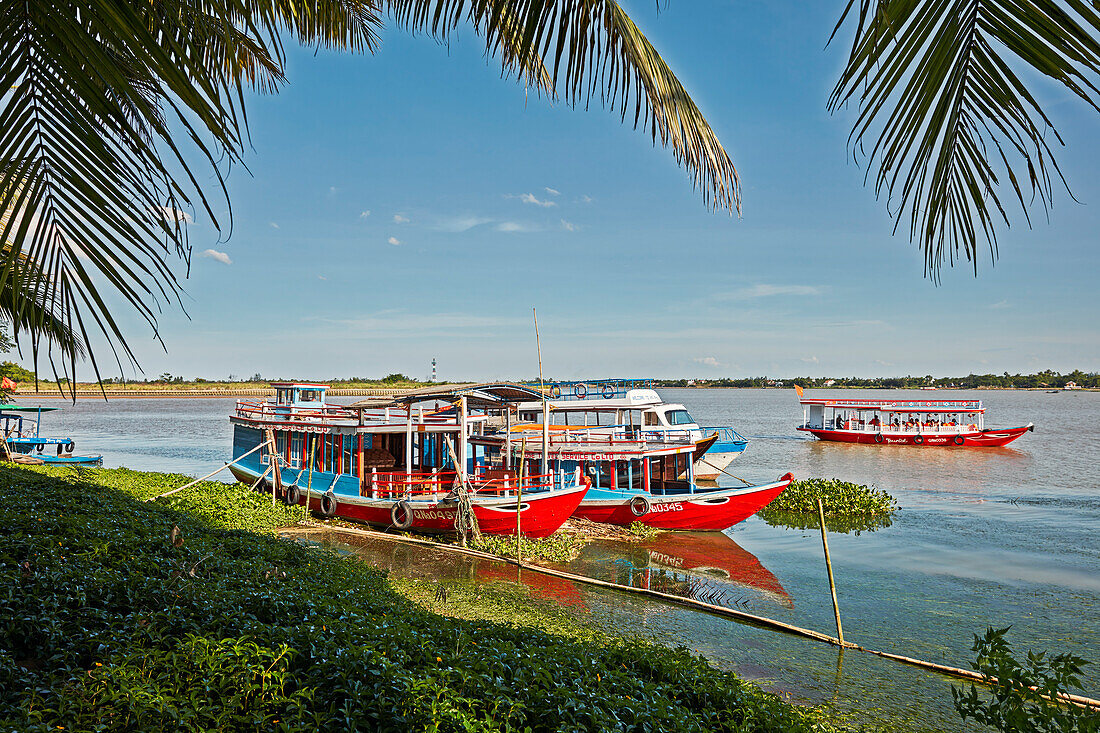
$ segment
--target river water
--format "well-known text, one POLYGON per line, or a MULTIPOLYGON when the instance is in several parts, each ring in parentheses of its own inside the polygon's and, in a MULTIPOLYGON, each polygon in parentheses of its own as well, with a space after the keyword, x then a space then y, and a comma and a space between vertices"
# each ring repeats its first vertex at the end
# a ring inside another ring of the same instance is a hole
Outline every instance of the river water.
MULTIPOLYGON (((1036 429, 1002 450, 864 446, 817 442, 794 430, 802 411, 789 390, 661 390, 665 400, 683 402, 702 425, 732 425, 749 439, 748 449, 728 470, 753 482, 773 479, 789 470, 797 477, 830 477, 876 485, 897 497, 901 508, 887 525, 830 534, 829 541, 846 639, 864 646, 956 666, 971 667, 973 634, 1010 625, 1009 639, 1022 658, 1025 649, 1071 652, 1095 663, 1085 669, 1085 694, 1100 698, 1100 480, 1100 392, 1057 393, 1004 391, 944 392, 920 397, 983 400, 989 428, 1035 423, 1036 429)), ((870 656, 784 636, 696 612, 561 582, 535 579, 523 574, 533 592, 557 600, 598 623, 697 651, 777 692, 856 716, 857 721, 918 730, 959 730, 950 700, 950 680, 870 656)), ((754 517, 721 535, 666 534, 643 544, 593 543, 567 569, 601 578, 680 593, 829 633, 836 632, 818 530, 772 525, 754 517)), ((44 433, 73 436, 81 452, 103 453, 105 465, 197 475, 216 469, 229 454, 231 399, 140 399, 68 402, 41 400, 66 410, 44 416, 44 433)), ((514 577, 514 569, 466 560, 463 572, 444 571, 435 553, 359 541, 354 551, 395 573, 430 574, 436 567, 442 580, 476 582, 514 577)), ((913 392, 815 390, 813 396, 913 398, 913 392)))

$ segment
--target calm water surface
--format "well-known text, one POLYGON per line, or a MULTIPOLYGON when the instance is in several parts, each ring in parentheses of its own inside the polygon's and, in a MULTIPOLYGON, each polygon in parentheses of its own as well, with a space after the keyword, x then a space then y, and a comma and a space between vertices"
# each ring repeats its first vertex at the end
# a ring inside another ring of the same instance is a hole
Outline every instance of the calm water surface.
MULTIPOLYGON (((666 400, 683 402, 701 424, 732 424, 750 440, 747 450, 728 470, 753 482, 772 479, 789 470, 797 477, 832 477, 879 486, 897 497, 902 508, 884 528, 829 535, 846 638, 866 646, 969 668, 971 637, 989 626, 1010 626, 1014 647, 1068 651, 1095 662, 1085 670, 1085 693, 1100 698, 1100 482, 1100 392, 1059 393, 1000 391, 940 392, 927 398, 983 400, 990 428, 1035 423, 1037 429, 1004 449, 946 449, 862 446, 818 442, 793 430, 802 413, 792 392, 773 390, 662 390, 666 400)), ((959 730, 950 702, 949 680, 874 658, 768 632, 697 613, 523 574, 533 593, 556 599, 607 626, 695 649, 714 661, 797 698, 858 714, 860 720, 934 730, 959 730)), ((686 594, 832 633, 832 611, 818 530, 771 526, 755 516, 721 536, 666 535, 639 546, 594 542, 569 569, 584 574, 686 594)), ((201 475, 218 467, 229 454, 232 399, 117 399, 110 402, 41 400, 66 410, 45 416, 46 433, 71 435, 82 451, 103 453, 106 465, 201 475)), ((357 543, 352 550, 396 573, 432 574, 451 583, 514 578, 515 570, 491 564, 449 560, 384 543, 357 543)), ((814 396, 913 398, 913 392, 814 390, 814 396)))

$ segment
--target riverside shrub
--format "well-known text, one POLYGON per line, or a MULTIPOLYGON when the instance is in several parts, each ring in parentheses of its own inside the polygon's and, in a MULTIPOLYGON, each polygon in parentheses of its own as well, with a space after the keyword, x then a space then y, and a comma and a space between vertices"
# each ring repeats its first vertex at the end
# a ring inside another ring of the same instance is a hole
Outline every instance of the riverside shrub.
POLYGON ((687 652, 631 641, 586 642, 507 624, 452 619, 426 611, 391 590, 384 575, 351 558, 275 538, 269 528, 301 517, 233 485, 202 486, 151 504, 140 500, 182 484, 181 477, 125 472, 1 468, 0 478, 0 730, 235 730, 326 731, 373 730, 478 731, 534 730, 729 731, 828 731, 815 712, 789 704, 687 652))

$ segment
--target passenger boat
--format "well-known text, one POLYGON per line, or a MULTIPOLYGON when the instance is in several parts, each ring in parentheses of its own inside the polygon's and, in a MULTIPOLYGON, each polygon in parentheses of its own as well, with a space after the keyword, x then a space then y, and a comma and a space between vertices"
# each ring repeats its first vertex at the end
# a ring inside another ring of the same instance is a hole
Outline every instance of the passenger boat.
POLYGON ((673 530, 721 531, 738 523, 760 510, 786 489, 793 477, 788 473, 772 483, 731 488, 699 486, 694 479, 694 444, 686 442, 653 442, 642 439, 621 438, 604 432, 582 430, 550 431, 547 425, 540 434, 527 435, 522 443, 508 435, 508 439, 490 434, 472 437, 473 459, 477 465, 489 468, 503 464, 505 456, 527 449, 545 456, 550 470, 568 474, 579 471, 591 481, 591 486, 574 513, 576 517, 623 526, 638 522, 654 527, 673 530))
MULTIPOLYGON (((567 430, 577 427, 627 438, 639 438, 664 442, 691 442, 695 444, 694 477, 701 480, 717 480, 724 471, 746 448, 747 440, 731 427, 701 427, 682 404, 665 402, 644 380, 609 379, 553 383, 548 386, 551 419, 555 422, 551 430, 567 430)), ((519 405, 519 421, 537 421, 530 425, 517 425, 516 430, 539 429, 538 422, 542 408, 542 402, 532 402, 519 405)))
POLYGON ((803 398, 804 419, 798 430, 808 432, 821 440, 864 444, 951 447, 998 447, 1006 445, 1034 428, 1033 424, 1003 429, 988 429, 984 427, 985 409, 978 400, 903 400, 803 398))
POLYGON ((502 409, 541 394, 521 385, 489 384, 431 387, 391 399, 367 399, 345 407, 325 403, 326 384, 281 382, 272 384, 276 394, 272 401, 240 400, 230 420, 234 430, 232 472, 239 481, 281 494, 287 503, 304 505, 326 517, 336 516, 381 527, 430 533, 455 533, 461 498, 466 492, 482 533, 515 536, 518 513, 520 530, 524 536, 542 537, 553 533, 575 510, 589 485, 579 472, 529 471, 520 481, 519 470, 509 464, 496 471, 482 470, 467 459, 456 462, 456 456, 467 456, 468 437, 485 429, 487 407, 502 409))
POLYGON ((0 407, 0 425, 6 445, 6 452, 15 462, 38 463, 57 465, 98 465, 102 463, 102 455, 79 456, 74 454, 75 442, 71 437, 55 438, 41 436, 41 425, 42 413, 56 411, 61 408, 38 406, 23 406, 3 403, 0 407), (23 416, 28 414, 34 414, 34 420, 23 416))

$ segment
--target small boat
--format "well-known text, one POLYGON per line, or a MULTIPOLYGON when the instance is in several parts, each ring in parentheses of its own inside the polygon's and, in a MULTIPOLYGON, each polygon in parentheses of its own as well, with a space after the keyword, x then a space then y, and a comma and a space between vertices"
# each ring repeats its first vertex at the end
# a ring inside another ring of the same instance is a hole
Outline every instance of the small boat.
POLYGON ((42 413, 56 411, 61 408, 38 406, 23 406, 3 403, 0 407, 0 425, 6 445, 5 451, 10 459, 18 463, 61 465, 101 465, 102 455, 84 456, 74 455, 75 443, 72 438, 49 438, 41 435, 41 423, 42 413), (24 417, 25 413, 35 415, 34 419, 24 417))
POLYGON ((862 444, 949 447, 1001 447, 1034 430, 1034 424, 1003 429, 988 429, 984 427, 985 409, 978 400, 898 400, 801 398, 805 418, 797 430, 808 432, 820 440, 862 444))
MULTIPOLYGON (((682 404, 665 402, 644 380, 607 379, 552 383, 548 386, 551 419, 558 421, 551 429, 560 430, 579 428, 612 434, 617 437, 641 438, 666 442, 690 441, 696 445, 695 455, 694 478, 704 480, 717 480, 733 460, 740 456, 747 446, 747 440, 730 426, 701 427, 682 404)), ((520 404, 519 419, 530 424, 515 426, 515 430, 540 430, 542 401, 520 404)))
POLYGON ((550 470, 568 473, 579 472, 592 482, 573 515, 598 522, 629 526, 635 522, 658 528, 673 530, 720 531, 741 522, 764 507, 786 489, 793 477, 789 473, 770 483, 737 487, 702 487, 694 481, 694 444, 685 442, 666 443, 616 437, 605 432, 576 430, 554 432, 544 429, 543 434, 528 435, 522 443, 508 433, 507 443, 500 435, 489 434, 470 438, 475 464, 490 467, 500 465, 506 456, 524 448, 547 456, 550 470))
POLYGON ((517 529, 530 538, 551 535, 573 512, 589 486, 580 472, 547 471, 543 460, 541 470, 521 471, 509 465, 497 470, 483 470, 468 460, 456 462, 456 456, 467 456, 470 433, 485 429, 487 408, 504 409, 541 394, 524 386, 507 384, 454 385, 415 390, 396 399, 366 399, 348 406, 325 404, 326 384, 281 382, 272 384, 276 393, 274 401, 239 400, 230 420, 234 429, 232 472, 239 481, 281 494, 288 504, 304 505, 326 517, 339 517, 380 527, 429 533, 455 533, 465 496, 483 534, 516 535, 517 529))

